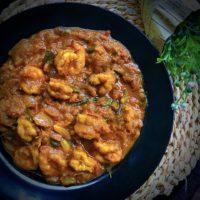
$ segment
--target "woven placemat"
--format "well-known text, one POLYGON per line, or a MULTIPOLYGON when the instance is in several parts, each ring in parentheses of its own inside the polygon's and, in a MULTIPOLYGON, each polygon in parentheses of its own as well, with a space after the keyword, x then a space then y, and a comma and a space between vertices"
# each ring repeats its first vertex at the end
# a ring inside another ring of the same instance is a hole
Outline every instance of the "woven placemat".
MULTIPOLYGON (((186 178, 186 176, 190 174, 191 170, 195 167, 197 161, 200 157, 200 115, 199 117, 200 109, 200 100, 199 96, 200 92, 200 87, 196 82, 193 91, 189 96, 187 100, 189 106, 184 110, 180 110, 175 112, 175 116, 173 130, 168 147, 159 165, 154 172, 144 184, 133 194, 128 198, 133 200, 140 199, 151 199, 156 196, 160 194, 164 194, 169 195, 171 192, 174 186, 178 184, 178 182, 186 178)), ((78 2, 91 4, 106 8, 122 16, 135 25, 140 29, 143 30, 143 23, 141 17, 139 3, 135 0, 120 0, 122 1, 114 0, 74 0, 70 1, 66 0, 18 0, 5 9, 0 16, 0 23, 5 20, 12 16, 29 8, 34 7, 40 5, 58 2, 78 2)), ((175 87, 174 93, 177 98, 180 94, 180 90, 175 87)))

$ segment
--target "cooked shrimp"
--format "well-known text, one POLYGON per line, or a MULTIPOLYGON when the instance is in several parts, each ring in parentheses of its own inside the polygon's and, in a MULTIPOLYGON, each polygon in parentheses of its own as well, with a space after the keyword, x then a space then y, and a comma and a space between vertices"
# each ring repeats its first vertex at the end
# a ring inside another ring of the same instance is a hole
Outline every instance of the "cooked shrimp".
POLYGON ((37 136, 37 132, 35 127, 33 123, 27 119, 26 118, 25 116, 21 116, 18 120, 17 132, 20 137, 21 138, 25 141, 28 142, 32 141, 33 138, 37 136))
POLYGON ((81 172, 79 171, 84 171, 97 174, 100 169, 100 164, 95 160, 88 155, 84 149, 80 146, 73 151, 73 153, 72 158, 69 163, 70 166, 76 171, 81 172))
POLYGON ((74 42, 72 45, 72 47, 70 47, 64 50, 60 50, 55 58, 55 61, 54 61, 59 74, 62 75, 75 75, 80 73, 85 65, 85 51, 84 47, 79 44, 74 42))
POLYGON ((14 156, 14 162, 21 168, 27 170, 36 170, 38 167, 38 149, 36 147, 32 146, 24 146, 15 151, 14 156))
POLYGON ((40 148, 39 155, 39 166, 44 175, 49 176, 58 176, 62 174, 62 173, 65 169, 67 165, 67 161, 64 155, 63 151, 56 149, 54 149, 48 146, 43 146, 40 148))
POLYGON ((110 130, 109 126, 102 117, 91 116, 88 114, 78 114, 77 118, 76 119, 76 123, 74 127, 75 132, 81 137, 87 139, 92 139, 99 138, 100 134, 103 133, 108 133, 110 130))
POLYGON ((98 41, 97 41, 91 46, 93 46, 93 50, 94 52, 90 54, 89 58, 91 58, 92 65, 96 73, 102 72, 109 66, 111 62, 111 58, 109 54, 110 53, 107 53, 103 45, 98 41))
POLYGON ((91 75, 89 80, 91 84, 97 86, 95 85, 99 86, 98 85, 100 86, 98 91, 100 95, 105 95, 105 94, 110 92, 112 89, 116 80, 114 73, 111 71, 107 71, 107 72, 96 74, 91 75))
POLYGON ((21 80, 20 81, 20 86, 25 93, 30 94, 40 94, 42 87, 42 85, 44 81, 44 75, 41 69, 38 68, 33 66, 27 66, 21 71, 20 76, 21 80))
POLYGON ((100 141, 95 141, 94 144, 95 148, 103 155, 103 157, 113 163, 119 162, 122 158, 122 151, 121 147, 119 143, 115 141, 108 141, 98 140, 100 141))
POLYGON ((125 123, 127 130, 131 132, 135 130, 135 128, 141 128, 143 124, 143 123, 141 119, 141 114, 140 110, 137 109, 129 105, 125 105, 123 111, 124 109, 123 115, 125 123))
POLYGON ((93 155, 95 159, 99 162, 103 164, 108 163, 110 162, 104 158, 103 155, 98 152, 94 152, 93 155))
POLYGON ((63 80, 51 78, 49 84, 48 91, 51 96, 55 98, 65 100, 69 99, 73 91, 73 89, 63 80))

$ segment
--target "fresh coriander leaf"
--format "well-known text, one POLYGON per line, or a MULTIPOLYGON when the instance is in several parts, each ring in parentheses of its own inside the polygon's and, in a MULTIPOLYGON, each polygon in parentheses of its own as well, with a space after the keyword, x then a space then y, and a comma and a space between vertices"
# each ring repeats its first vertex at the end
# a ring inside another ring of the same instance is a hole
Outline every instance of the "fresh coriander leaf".
POLYGON ((97 95, 96 97, 88 98, 84 98, 83 100, 76 102, 69 102, 68 104, 76 106, 79 106, 85 104, 89 102, 96 102, 99 98, 97 95))
POLYGON ((103 107, 107 107, 111 105, 113 101, 114 100, 110 98, 106 100, 106 102, 101 106, 103 107))
POLYGON ((50 143, 53 148, 56 148, 60 146, 60 142, 57 141, 51 138, 50 139, 50 143))
POLYGON ((93 97, 89 100, 92 102, 95 102, 100 98, 97 96, 93 97))
POLYGON ((43 60, 45 64, 46 63, 51 62, 54 58, 54 54, 50 51, 46 51, 45 55, 43 60))

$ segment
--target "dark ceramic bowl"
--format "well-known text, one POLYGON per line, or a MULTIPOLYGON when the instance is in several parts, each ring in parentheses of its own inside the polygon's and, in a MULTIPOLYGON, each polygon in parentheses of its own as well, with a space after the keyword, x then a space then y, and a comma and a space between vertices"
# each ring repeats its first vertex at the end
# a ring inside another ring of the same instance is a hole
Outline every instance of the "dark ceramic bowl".
POLYGON ((118 40, 128 48, 139 67, 144 77, 144 86, 148 99, 148 103, 141 135, 132 149, 123 161, 113 169, 112 178, 105 174, 87 183, 80 185, 68 187, 48 185, 43 179, 36 175, 20 170, 13 164, 11 159, 6 153, 0 144, 0 196, 5 199, 19 199, 50 200, 54 199, 59 200, 82 200, 87 199, 104 200, 111 199, 116 200, 126 198, 144 183, 153 172, 158 165, 165 151, 168 144, 172 129, 173 119, 173 112, 170 106, 173 100, 172 88, 170 82, 169 77, 164 65, 155 63, 158 53, 144 35, 138 29, 118 15, 98 7, 83 4, 69 3, 59 3, 37 7, 18 14, 0 25, 0 65, 7 59, 8 50, 21 39, 29 36, 43 29, 52 28, 59 26, 74 27, 78 27, 99 30, 110 30, 114 39, 118 40))

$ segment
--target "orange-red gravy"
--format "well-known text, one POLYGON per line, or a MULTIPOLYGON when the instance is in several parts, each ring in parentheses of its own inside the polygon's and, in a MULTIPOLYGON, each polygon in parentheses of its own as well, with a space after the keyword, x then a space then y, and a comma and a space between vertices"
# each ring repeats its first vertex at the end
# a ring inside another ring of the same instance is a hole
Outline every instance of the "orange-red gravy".
POLYGON ((21 40, 9 53, 9 57, 0 70, 0 129, 5 149, 13 158, 16 165, 25 170, 40 170, 48 182, 61 184, 67 186, 85 182, 102 174, 107 168, 121 162, 139 136, 143 121, 146 103, 146 99, 142 84, 142 77, 140 71, 134 63, 128 50, 120 43, 112 39, 109 31, 95 31, 76 28, 56 28, 39 32, 28 39, 21 40))

